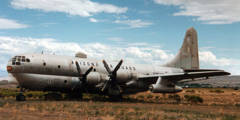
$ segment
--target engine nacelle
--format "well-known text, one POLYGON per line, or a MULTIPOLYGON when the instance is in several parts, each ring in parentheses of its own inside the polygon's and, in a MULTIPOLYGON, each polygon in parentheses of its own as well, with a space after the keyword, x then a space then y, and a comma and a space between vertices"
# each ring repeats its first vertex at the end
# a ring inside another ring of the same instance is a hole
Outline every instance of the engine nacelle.
POLYGON ((135 80, 132 80, 126 83, 126 88, 139 88, 139 81, 135 80))
POLYGON ((91 85, 95 85, 100 83, 101 81, 101 77, 99 73, 95 72, 90 72, 87 76, 87 81, 86 79, 87 84, 91 85))
POLYGON ((117 72, 117 82, 120 83, 125 83, 131 80, 132 78, 132 76, 130 72, 126 71, 119 71, 121 72, 117 72))
POLYGON ((181 92, 182 91, 182 87, 174 85, 165 85, 153 84, 149 86, 149 90, 153 93, 174 93, 181 92))

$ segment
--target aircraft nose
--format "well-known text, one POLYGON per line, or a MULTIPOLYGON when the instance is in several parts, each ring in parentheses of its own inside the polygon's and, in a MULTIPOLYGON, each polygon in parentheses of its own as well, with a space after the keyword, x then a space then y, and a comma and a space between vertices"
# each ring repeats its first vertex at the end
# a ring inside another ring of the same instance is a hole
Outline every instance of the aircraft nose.
POLYGON ((13 67, 12 69, 12 66, 7 66, 7 70, 8 72, 12 71, 13 67))
POLYGON ((8 72, 11 72, 13 68, 12 67, 12 62, 10 60, 7 64, 6 68, 8 72))

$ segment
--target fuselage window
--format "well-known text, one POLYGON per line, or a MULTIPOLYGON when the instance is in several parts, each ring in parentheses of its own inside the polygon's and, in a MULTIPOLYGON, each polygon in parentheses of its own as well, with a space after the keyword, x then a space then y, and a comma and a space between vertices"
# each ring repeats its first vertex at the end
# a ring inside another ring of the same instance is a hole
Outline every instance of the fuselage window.
POLYGON ((91 63, 87 62, 88 66, 90 66, 90 64, 91 63))
POLYGON ((60 65, 58 65, 58 68, 60 68, 60 65))
POLYGON ((130 66, 129 68, 131 70, 132 70, 130 66))
POLYGON ((128 69, 128 67, 126 65, 126 69, 128 69))
POLYGON ((12 62, 12 65, 15 65, 15 62, 12 62))
POLYGON ((124 66, 122 66, 122 69, 124 69, 124 66))
POLYGON ((22 59, 22 62, 25 62, 25 59, 22 59))
POLYGON ((79 62, 80 64, 81 66, 81 62, 79 62))
POLYGON ((43 65, 46 66, 46 63, 44 61, 43 65))
POLYGON ((96 66, 98 66, 98 63, 96 63, 96 66))
POLYGON ((85 65, 85 62, 83 62, 83 65, 85 65))
POLYGON ((26 62, 30 62, 30 58, 29 60, 27 57, 26 62))
POLYGON ((21 63, 20 62, 16 62, 16 65, 21 65, 21 63))
POLYGON ((133 66, 133 70, 136 70, 135 66, 134 68, 133 66))
POLYGON ((94 65, 94 63, 90 63, 92 64, 93 67, 94 65))
POLYGON ((64 80, 64 83, 67 83, 67 80, 64 80))
POLYGON ((72 60, 72 64, 74 64, 74 62, 72 60))

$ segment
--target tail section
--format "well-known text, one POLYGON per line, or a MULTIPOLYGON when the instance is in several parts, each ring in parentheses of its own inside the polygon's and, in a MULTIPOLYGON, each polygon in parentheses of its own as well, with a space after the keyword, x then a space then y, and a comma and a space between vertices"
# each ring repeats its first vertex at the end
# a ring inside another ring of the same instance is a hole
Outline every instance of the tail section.
POLYGON ((164 65, 164 66, 168 67, 172 67, 186 69, 199 69, 199 64, 198 49, 198 45, 197 34, 196 30, 192 27, 187 30, 185 36, 182 46, 175 58, 171 61, 164 65))

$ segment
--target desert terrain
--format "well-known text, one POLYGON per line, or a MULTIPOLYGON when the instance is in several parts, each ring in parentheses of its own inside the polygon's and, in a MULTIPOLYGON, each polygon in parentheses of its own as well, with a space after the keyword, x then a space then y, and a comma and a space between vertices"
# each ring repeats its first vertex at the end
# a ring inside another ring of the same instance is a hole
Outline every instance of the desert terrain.
POLYGON ((41 92, 30 92, 32 91, 26 93, 27 101, 19 102, 15 100, 14 94, 14 90, 10 90, 13 94, 6 95, 6 89, 1 89, 0 94, 1 94, 0 103, 0 119, 7 120, 24 120, 28 119, 37 120, 43 119, 50 120, 60 119, 67 120, 75 119, 88 120, 107 120, 105 119, 114 120, 123 120, 121 119, 128 120, 130 119, 143 120, 172 119, 173 120, 177 119, 184 120, 192 119, 209 120, 207 119, 231 120, 240 119, 240 90, 227 89, 219 88, 184 88, 183 92, 176 94, 156 94, 148 92, 144 92, 133 95, 125 96, 123 100, 115 101, 110 101, 106 96, 92 95, 84 94, 84 95, 82 100, 70 100, 66 99, 49 101, 45 101, 43 97, 38 96, 41 92), (203 101, 201 102, 188 100, 186 96, 199 96, 203 101), (173 96, 177 96, 181 99, 176 100, 173 96))

